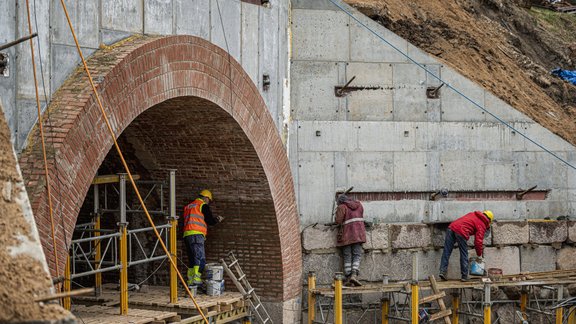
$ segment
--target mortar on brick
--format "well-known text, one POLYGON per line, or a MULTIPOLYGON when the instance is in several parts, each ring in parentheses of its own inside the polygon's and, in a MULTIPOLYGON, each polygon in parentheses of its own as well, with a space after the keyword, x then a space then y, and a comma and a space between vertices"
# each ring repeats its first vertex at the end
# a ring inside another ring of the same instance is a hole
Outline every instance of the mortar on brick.
POLYGON ((529 223, 529 243, 543 244, 560 243, 566 241, 568 236, 567 223, 566 221, 534 221, 529 223))

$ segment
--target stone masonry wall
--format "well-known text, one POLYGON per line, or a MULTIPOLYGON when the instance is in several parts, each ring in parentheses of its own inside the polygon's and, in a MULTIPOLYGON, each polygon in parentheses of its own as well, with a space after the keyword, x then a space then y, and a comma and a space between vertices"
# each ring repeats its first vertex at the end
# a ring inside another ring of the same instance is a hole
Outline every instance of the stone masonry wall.
MULTIPOLYGON (((485 240, 485 259, 487 268, 493 267, 502 268, 504 274, 571 269, 576 268, 576 249, 573 245, 576 239, 576 221, 559 221, 531 220, 529 221, 500 221, 493 224, 489 235, 485 240)), ((413 271, 413 254, 418 256, 418 278, 424 279, 431 275, 437 275, 441 258, 445 233, 448 223, 423 224, 419 223, 392 223, 374 225, 367 228, 367 242, 363 245, 364 253, 360 270, 360 279, 366 281, 381 281, 384 274, 388 275, 391 280, 400 280, 411 279, 413 271)), ((336 245, 336 228, 318 225, 305 228, 302 233, 304 272, 315 271, 318 285, 326 285, 331 283, 335 272, 342 271, 342 257, 336 245)), ((451 255, 448 274, 449 278, 459 278, 459 255, 456 248, 451 255)), ((470 257, 476 255, 473 247, 474 237, 468 241, 470 257)))

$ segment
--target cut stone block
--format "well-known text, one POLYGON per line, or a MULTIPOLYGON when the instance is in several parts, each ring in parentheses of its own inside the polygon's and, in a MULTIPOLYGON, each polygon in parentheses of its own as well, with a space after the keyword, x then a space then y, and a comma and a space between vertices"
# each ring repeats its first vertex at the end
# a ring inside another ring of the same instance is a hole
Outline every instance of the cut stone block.
POLYGON ((380 252, 365 253, 363 256, 360 267, 360 279, 363 280, 375 282, 381 282, 384 274, 388 275, 390 280, 406 280, 412 278, 412 252, 401 250, 399 252, 393 253, 378 253, 380 252))
POLYGON ((365 250, 387 250, 389 247, 389 237, 388 233, 389 229, 389 226, 385 224, 380 224, 374 225, 371 229, 367 229, 366 238, 367 242, 362 245, 365 250))
POLYGON ((393 249, 401 249, 418 248, 427 247, 432 245, 432 240, 431 229, 425 224, 395 224, 390 226, 391 245, 393 249))
POLYGON ((520 247, 521 263, 521 272, 536 272, 551 271, 556 270, 556 249, 550 246, 537 246, 533 247, 520 247))
POLYGON ((342 260, 339 253, 320 254, 312 253, 303 255, 303 277, 307 279, 310 271, 314 271, 316 275, 316 284, 320 286, 323 285, 329 285, 333 283, 335 272, 342 272, 342 260))
POLYGON ((567 221, 533 221, 529 223, 529 243, 543 244, 560 243, 566 241, 568 234, 567 225, 567 221))
POLYGON ((308 251, 315 250, 328 249, 332 249, 336 248, 336 244, 337 226, 329 226, 317 225, 314 227, 309 227, 304 230, 302 235, 303 237, 303 248, 308 251))
POLYGON ((569 221, 567 225, 568 229, 568 241, 571 243, 576 243, 576 221, 569 221))
POLYGON ((484 257, 485 259, 486 269, 493 268, 498 268, 502 269, 503 275, 516 274, 520 273, 520 253, 518 247, 508 246, 510 247, 500 247, 502 248, 491 247, 485 248, 484 257))
POLYGON ((495 223, 491 226, 492 238, 492 245, 504 245, 525 244, 529 242, 529 227, 527 222, 523 221, 500 221, 495 223))
POLYGON ((572 247, 565 247, 558 251, 557 256, 557 268, 560 270, 565 270, 576 269, 576 248, 572 247))

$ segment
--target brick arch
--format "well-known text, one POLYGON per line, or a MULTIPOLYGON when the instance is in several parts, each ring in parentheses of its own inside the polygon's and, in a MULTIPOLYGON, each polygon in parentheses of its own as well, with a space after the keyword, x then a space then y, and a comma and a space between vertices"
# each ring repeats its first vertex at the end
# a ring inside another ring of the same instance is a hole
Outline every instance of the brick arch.
MULTIPOLYGON (((235 121, 252 147, 265 175, 275 219, 275 228, 271 231, 264 229, 258 235, 267 236, 276 232, 276 246, 269 246, 267 253, 271 268, 280 271, 269 274, 272 280, 268 300, 288 300, 298 295, 301 288, 301 253, 299 233, 299 220, 296 208, 293 183, 286 152, 267 107, 254 84, 239 64, 222 49, 200 38, 188 36, 150 37, 136 36, 110 49, 99 50, 90 58, 88 63, 117 137, 150 108, 156 109, 175 100, 181 102, 187 98, 198 98, 217 106, 235 121)), ((58 262, 60 270, 64 267, 67 248, 79 211, 96 171, 113 145, 83 71, 79 69, 72 74, 54 95, 49 107, 49 122, 45 122, 46 142, 53 143, 57 166, 50 165, 53 199, 56 212, 58 262)), ((43 170, 38 131, 34 128, 29 137, 29 143, 20 156, 20 163, 50 268, 54 272, 55 267, 43 170)))

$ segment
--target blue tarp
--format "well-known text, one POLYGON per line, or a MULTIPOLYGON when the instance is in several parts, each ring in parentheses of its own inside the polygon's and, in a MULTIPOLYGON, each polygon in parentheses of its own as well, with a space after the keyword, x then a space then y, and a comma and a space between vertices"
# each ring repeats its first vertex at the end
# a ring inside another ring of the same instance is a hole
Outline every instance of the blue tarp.
POLYGON ((575 85, 576 85, 576 71, 564 70, 557 68, 551 71, 552 74, 557 76, 564 80, 565 80, 575 85))

